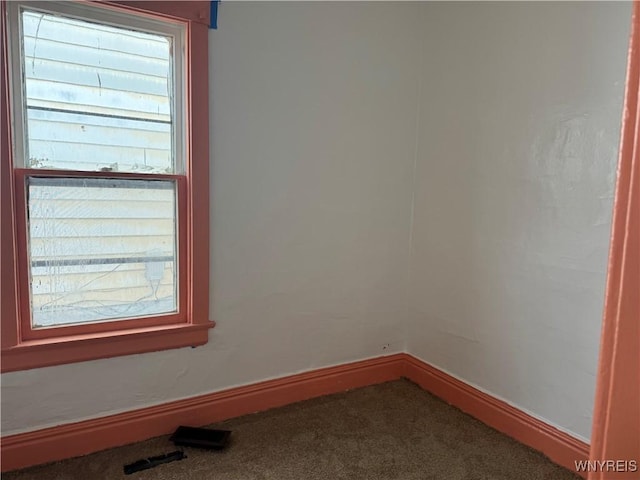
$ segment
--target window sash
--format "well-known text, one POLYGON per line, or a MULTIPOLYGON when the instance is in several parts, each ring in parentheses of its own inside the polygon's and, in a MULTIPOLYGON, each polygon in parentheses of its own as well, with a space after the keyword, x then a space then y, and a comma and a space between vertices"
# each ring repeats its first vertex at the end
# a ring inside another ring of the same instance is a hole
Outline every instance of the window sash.
POLYGON ((171 179, 135 179, 83 177, 42 177, 26 176, 27 202, 27 233, 29 258, 31 321, 34 328, 40 328, 121 320, 178 313, 177 274, 179 268, 177 254, 177 184, 171 179))
POLYGON ((183 22, 167 19, 160 20, 155 16, 143 13, 134 15, 110 5, 80 2, 24 1, 15 0, 7 3, 7 27, 9 54, 9 62, 20 67, 10 69, 10 89, 12 95, 14 167, 25 169, 28 140, 25 69, 22 44, 22 30, 21 11, 26 10, 60 15, 92 23, 99 23, 129 30, 133 29, 143 32, 171 37, 173 45, 172 57, 173 71, 173 95, 171 96, 173 161, 173 174, 186 174, 188 166, 187 131, 186 125, 187 71, 185 57, 187 53, 187 29, 183 22))
POLYGON ((147 181, 155 179, 162 180, 173 180, 176 184, 176 238, 177 242, 176 255, 176 263, 180 266, 186 265, 188 252, 188 244, 186 223, 186 195, 187 181, 185 176, 160 174, 143 174, 49 170, 15 169, 16 215, 18 238, 18 255, 19 302, 21 313, 20 317, 21 335, 24 340, 32 340, 132 329, 160 325, 187 324, 187 268, 178 267, 176 272, 177 290, 177 312, 125 319, 107 320, 58 326, 36 327, 32 325, 30 276, 30 257, 28 249, 28 213, 27 182, 29 178, 98 178, 147 181))

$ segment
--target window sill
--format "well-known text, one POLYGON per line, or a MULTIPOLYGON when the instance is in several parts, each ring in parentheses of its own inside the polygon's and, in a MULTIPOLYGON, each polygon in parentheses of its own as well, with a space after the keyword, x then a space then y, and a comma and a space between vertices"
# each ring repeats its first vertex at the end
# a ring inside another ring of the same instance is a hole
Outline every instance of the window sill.
POLYGON ((208 340, 208 329, 215 327, 215 321, 204 324, 184 324, 142 328, 87 335, 77 335, 52 339, 26 341, 14 346, 2 350, 1 373, 9 372, 111 357, 185 347, 189 346, 193 347, 206 344, 208 340))

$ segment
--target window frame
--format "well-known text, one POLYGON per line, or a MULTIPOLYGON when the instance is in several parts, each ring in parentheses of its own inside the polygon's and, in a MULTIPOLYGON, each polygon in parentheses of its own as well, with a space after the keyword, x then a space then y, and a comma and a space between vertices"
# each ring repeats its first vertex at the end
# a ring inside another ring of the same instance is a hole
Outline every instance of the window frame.
MULTIPOLYGON (((79 4, 107 9, 120 14, 183 25, 185 30, 183 87, 184 91, 182 148, 184 152, 183 172, 178 175, 161 175, 163 179, 176 181, 177 189, 179 292, 180 316, 160 316, 40 329, 32 329, 28 303, 29 293, 26 246, 27 234, 25 191, 25 176, 85 176, 115 178, 120 176, 133 178, 127 174, 30 169, 19 168, 14 163, 13 135, 21 133, 13 124, 10 60, 7 38, 7 7, 4 1, 1 6, 3 45, 1 54, 0 97, 0 195, 2 220, 0 224, 0 267, 1 371, 5 372, 204 344, 208 341, 208 329, 216 325, 209 318, 209 241, 208 37, 209 1, 168 2, 156 1, 108 1, 90 2, 79 0, 79 4)), ((153 174, 144 174, 135 178, 153 179, 160 177, 153 174)))

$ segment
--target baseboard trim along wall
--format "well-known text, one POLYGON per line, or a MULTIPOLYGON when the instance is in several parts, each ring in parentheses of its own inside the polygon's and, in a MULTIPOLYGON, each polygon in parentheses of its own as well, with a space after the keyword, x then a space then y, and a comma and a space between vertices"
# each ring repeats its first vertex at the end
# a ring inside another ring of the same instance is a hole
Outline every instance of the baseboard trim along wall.
POLYGON ((404 354, 396 354, 312 371, 217 392, 109 416, 3 437, 0 443, 2 472, 78 456, 171 433, 180 425, 202 426, 239 416, 289 404, 307 399, 392 380, 400 378, 405 360, 404 354))
MULTIPOLYGON (((404 376, 414 382, 427 391, 495 429, 534 449, 543 453, 554 462, 576 473, 575 461, 589 460, 589 445, 554 427, 500 400, 473 387, 410 355, 406 355, 404 376)), ((576 472, 580 475, 586 478, 586 473, 576 472)))
POLYGON ((78 456, 171 433, 179 425, 202 426, 239 416, 281 406, 308 399, 405 377, 437 396, 490 426, 543 453, 556 463, 575 472, 575 460, 588 460, 589 445, 485 393, 480 391, 408 354, 401 353, 312 371, 168 403, 104 417, 8 436, 1 439, 1 468, 3 472, 78 456))

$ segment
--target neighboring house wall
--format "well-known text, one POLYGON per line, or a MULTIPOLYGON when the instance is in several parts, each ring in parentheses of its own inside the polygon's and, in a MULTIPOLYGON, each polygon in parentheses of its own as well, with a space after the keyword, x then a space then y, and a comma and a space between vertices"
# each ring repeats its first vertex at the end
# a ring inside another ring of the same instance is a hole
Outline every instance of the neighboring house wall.
POLYGON ((23 16, 26 93, 29 129, 27 165, 42 168, 74 168, 92 170, 108 167, 115 171, 158 172, 170 171, 172 160, 171 124, 172 120, 170 95, 172 72, 170 59, 171 41, 167 36, 133 32, 122 28, 100 27, 89 23, 36 12, 24 12, 23 16), (66 42, 73 37, 73 43, 66 42))
POLYGON ((630 4, 502 4, 372 3, 222 3, 218 30, 211 33, 212 183, 212 318, 218 322, 206 346, 2 374, 2 432, 10 434, 141 407, 305 370, 405 350, 584 439, 589 434, 622 94, 630 4))
POLYGON ((88 182, 84 179, 72 182, 77 186, 60 186, 58 181, 47 179, 36 180, 29 190, 29 220, 31 275, 31 299, 33 324, 37 326, 83 322, 95 319, 128 317, 175 311, 176 301, 174 274, 175 244, 175 192, 170 182, 135 181, 124 184, 115 180, 88 182))

